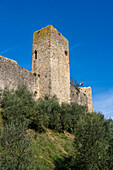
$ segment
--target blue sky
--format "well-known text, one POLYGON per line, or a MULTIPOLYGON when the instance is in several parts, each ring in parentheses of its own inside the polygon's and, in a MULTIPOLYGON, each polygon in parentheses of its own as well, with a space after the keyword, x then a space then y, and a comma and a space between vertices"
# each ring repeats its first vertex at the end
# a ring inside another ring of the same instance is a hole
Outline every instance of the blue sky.
POLYGON ((60 32, 69 40, 70 56, 70 72, 71 76, 78 80, 79 84, 83 79, 85 87, 91 86, 93 93, 93 105, 94 111, 101 111, 106 117, 113 116, 113 63, 113 0, 40 0, 42 1, 36 0, 0 0, 0 55, 13 59, 17 61, 19 65, 27 69, 31 70, 32 54, 32 33, 50 24, 54 26, 60 32))

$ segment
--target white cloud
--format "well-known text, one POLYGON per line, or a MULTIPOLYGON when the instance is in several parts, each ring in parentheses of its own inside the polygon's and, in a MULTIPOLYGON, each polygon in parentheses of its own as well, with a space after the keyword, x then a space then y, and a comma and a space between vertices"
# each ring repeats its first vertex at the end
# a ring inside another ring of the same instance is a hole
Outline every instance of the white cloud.
POLYGON ((106 118, 111 117, 112 119, 113 115, 113 89, 108 91, 95 95, 93 103, 94 109, 94 111, 98 111, 96 112, 100 111, 104 114, 106 118))
POLYGON ((75 44, 70 47, 70 51, 73 49, 78 47, 82 45, 82 43, 79 43, 75 44))
POLYGON ((22 44, 20 45, 18 45, 8 49, 0 52, 0 55, 13 50, 19 47, 24 46, 22 44))

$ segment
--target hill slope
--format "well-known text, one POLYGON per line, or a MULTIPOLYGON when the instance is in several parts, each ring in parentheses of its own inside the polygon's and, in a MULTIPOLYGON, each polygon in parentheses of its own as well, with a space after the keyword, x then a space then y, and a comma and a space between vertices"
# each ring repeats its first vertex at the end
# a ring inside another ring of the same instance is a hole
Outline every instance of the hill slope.
POLYGON ((60 133, 47 129, 46 133, 36 134, 35 140, 34 138, 32 144, 34 151, 37 162, 37 168, 45 170, 48 169, 54 169, 55 167, 55 161, 58 159, 62 159, 64 155, 65 156, 69 156, 67 155, 73 150, 72 145, 74 137, 74 136, 69 133, 65 132, 66 133, 60 133))

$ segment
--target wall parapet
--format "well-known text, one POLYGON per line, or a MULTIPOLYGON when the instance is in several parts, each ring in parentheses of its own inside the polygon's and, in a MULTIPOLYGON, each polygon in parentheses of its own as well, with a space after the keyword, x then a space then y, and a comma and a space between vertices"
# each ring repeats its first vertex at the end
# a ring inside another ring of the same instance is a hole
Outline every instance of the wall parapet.
POLYGON ((92 91, 91 87, 78 87, 77 89, 71 85, 70 87, 71 95, 71 102, 75 102, 81 105, 86 105, 88 107, 88 111, 91 112, 93 111, 92 96, 92 91))
MULTIPOLYGON (((27 86, 27 87, 30 91, 35 92, 37 90, 38 86, 38 84, 36 87, 36 83, 38 79, 38 76, 34 76, 31 71, 24 69, 18 65, 16 61, 6 58, 2 56, 0 56, 0 88, 3 89, 7 86, 10 89, 16 89, 19 85, 23 85, 27 86)), ((38 94, 38 91, 37 92, 38 94)))

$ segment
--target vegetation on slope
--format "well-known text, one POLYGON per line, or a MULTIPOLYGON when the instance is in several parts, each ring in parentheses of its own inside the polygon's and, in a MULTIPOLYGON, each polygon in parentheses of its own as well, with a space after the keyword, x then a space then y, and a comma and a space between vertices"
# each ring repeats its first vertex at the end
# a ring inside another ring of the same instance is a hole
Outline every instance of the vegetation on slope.
POLYGON ((61 133, 58 132, 48 129, 47 128, 46 133, 37 134, 35 139, 33 139, 32 146, 33 144, 34 152, 37 164, 37 169, 44 169, 42 170, 51 169, 55 169, 55 162, 59 159, 63 160, 65 156, 67 157, 73 149, 72 143, 73 143, 74 136, 68 133, 69 132, 61 133))
POLYGON ((76 169, 80 170, 84 169, 89 170, 102 169, 113 169, 113 121, 104 119, 104 116, 100 113, 88 113, 87 107, 79 105, 75 103, 71 103, 69 104, 65 103, 59 104, 58 100, 55 96, 51 97, 45 96, 46 97, 35 102, 33 95, 28 91, 26 87, 23 86, 14 91, 10 91, 6 89, 0 92, 0 114, 1 112, 0 121, 0 169, 5 170, 14 169, 12 170, 21 169, 62 169, 76 169))

